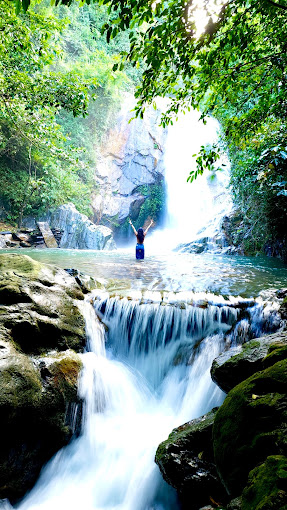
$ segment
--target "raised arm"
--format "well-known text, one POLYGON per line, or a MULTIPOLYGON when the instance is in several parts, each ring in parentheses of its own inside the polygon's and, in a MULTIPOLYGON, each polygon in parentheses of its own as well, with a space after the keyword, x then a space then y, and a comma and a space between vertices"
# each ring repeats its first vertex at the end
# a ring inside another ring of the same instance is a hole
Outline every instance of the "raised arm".
POLYGON ((137 232, 135 228, 130 219, 129 218, 129 222, 133 230, 135 235, 137 235, 137 232))
POLYGON ((144 235, 146 235, 150 227, 154 224, 153 220, 152 219, 150 223, 144 232, 144 235))

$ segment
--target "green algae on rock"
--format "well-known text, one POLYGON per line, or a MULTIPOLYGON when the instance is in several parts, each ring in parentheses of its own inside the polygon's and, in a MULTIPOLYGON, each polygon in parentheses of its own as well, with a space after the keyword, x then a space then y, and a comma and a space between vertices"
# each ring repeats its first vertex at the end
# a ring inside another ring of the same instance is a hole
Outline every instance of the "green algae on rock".
POLYGON ((22 351, 30 353, 39 353, 52 348, 63 350, 70 348, 77 350, 82 350, 85 343, 85 326, 83 316, 73 300, 83 300, 84 296, 75 279, 62 270, 55 266, 38 263, 26 255, 10 254, 0 254, 0 322, 9 332, 15 342, 22 351))
POLYGON ((18 499, 33 485, 43 464, 49 460, 53 454, 68 442, 73 432, 71 425, 67 420, 67 411, 70 405, 79 401, 77 394, 77 382, 82 365, 80 357, 72 351, 51 354, 45 358, 34 357, 33 362, 27 355, 19 353, 11 343, 0 341, 0 411, 1 415, 0 428, 0 434, 3 439, 0 454, 0 498, 18 499), (45 374, 42 366, 47 367, 45 374))
POLYGON ((57 267, 39 263, 24 255, 12 254, 0 254, 0 306, 0 434, 3 439, 0 452, 0 498, 7 498, 14 502, 20 498, 33 486, 42 467, 60 448, 67 444, 75 430, 75 423, 69 422, 69 414, 74 405, 81 408, 81 403, 77 394, 77 384, 82 365, 81 358, 71 348, 82 352, 85 341, 85 321, 75 300, 84 298, 82 291, 73 277, 57 267))
POLYGON ((282 359, 287 359, 287 331, 279 332, 263 337, 252 340, 244 344, 239 348, 231 349, 223 353, 213 361, 211 369, 211 376, 213 380, 223 391, 227 392, 246 379, 258 371, 262 370, 282 359))
POLYGON ((242 495, 242 510, 287 510, 287 460, 286 456, 278 455, 267 457, 266 461, 252 470, 249 474, 247 486, 244 489, 242 495))

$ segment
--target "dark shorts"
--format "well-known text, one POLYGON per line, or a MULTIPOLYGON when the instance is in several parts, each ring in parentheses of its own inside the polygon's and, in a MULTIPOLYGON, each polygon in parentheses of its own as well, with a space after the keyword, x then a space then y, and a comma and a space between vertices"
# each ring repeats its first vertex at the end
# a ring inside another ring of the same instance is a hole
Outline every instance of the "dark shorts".
POLYGON ((136 259, 144 259, 144 245, 142 244, 137 244, 136 247, 136 259))

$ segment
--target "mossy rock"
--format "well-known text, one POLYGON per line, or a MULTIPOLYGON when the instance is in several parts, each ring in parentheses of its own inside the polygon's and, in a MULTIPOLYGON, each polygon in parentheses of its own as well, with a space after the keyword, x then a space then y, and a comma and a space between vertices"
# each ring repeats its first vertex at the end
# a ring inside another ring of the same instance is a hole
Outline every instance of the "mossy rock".
POLYGON ((0 344, 0 433, 2 440, 0 452, 0 498, 8 498, 15 501, 33 486, 42 467, 53 455, 71 439, 74 430, 69 418, 70 411, 81 407, 77 392, 77 383, 82 364, 79 356, 70 349, 83 350, 85 343, 85 322, 77 300, 82 300, 84 296, 79 286, 73 277, 57 267, 39 263, 24 255, 8 254, 0 254, 0 344), (53 354, 48 353, 53 348, 53 354))
POLYGON ((217 468, 226 487, 231 495, 238 496, 246 484, 248 473, 258 464, 264 462, 267 456, 274 455, 286 455, 287 445, 286 435, 287 427, 287 401, 286 397, 287 383, 287 360, 281 360, 270 367, 254 375, 241 383, 231 390, 216 415, 213 430, 214 455, 217 468))
POLYGON ((0 322, 10 333, 15 343, 23 352, 36 354, 53 348, 61 350, 71 349, 82 350, 85 344, 85 322, 75 300, 84 299, 84 295, 74 278, 55 266, 38 263, 26 255, 10 254, 0 254, 0 322))
POLYGON ((74 405, 82 406, 77 394, 77 383, 82 365, 80 357, 75 352, 54 353, 44 358, 36 358, 32 361, 27 355, 19 353, 9 342, 0 341, 0 433, 2 439, 0 453, 0 498, 9 498, 12 502, 23 496, 26 491, 32 487, 44 463, 48 461, 59 449, 68 443, 74 431, 72 424, 68 420, 69 409, 74 405))
POLYGON ((214 382, 226 393, 243 381, 257 372, 266 368, 276 363, 276 362, 287 358, 287 332, 279 332, 250 341, 237 348, 224 352, 213 361, 211 369, 211 376, 214 382))
POLYGON ((279 311, 280 314, 283 319, 287 319, 287 297, 285 297, 282 302, 280 306, 279 311))
POLYGON ((31 360, 26 356, 16 352, 10 345, 3 342, 1 342, 1 351, 5 350, 4 358, 0 366, 0 407, 5 408, 7 413, 9 408, 10 413, 17 408, 37 406, 41 398, 42 388, 41 379, 39 374, 35 369, 31 360))
POLYGON ((226 498, 226 493, 221 483, 217 474, 214 462, 212 443, 212 430, 216 409, 199 418, 193 420, 173 430, 168 439, 160 444, 157 450, 155 460, 159 467, 164 479, 178 491, 183 508, 197 509, 200 506, 210 502, 210 497, 217 501, 224 501, 226 498))
POLYGON ((250 472, 247 485, 243 491, 242 496, 242 510, 287 510, 287 457, 278 455, 267 457, 266 461, 250 472))

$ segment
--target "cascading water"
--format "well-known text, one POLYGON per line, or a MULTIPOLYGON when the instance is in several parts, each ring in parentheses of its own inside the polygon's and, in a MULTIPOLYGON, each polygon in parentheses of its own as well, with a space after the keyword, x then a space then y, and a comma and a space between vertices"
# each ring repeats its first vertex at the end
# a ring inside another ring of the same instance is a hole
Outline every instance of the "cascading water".
POLYGON ((202 145, 211 145, 218 141, 220 125, 214 118, 208 118, 205 125, 200 119, 200 114, 196 111, 190 111, 179 115, 178 121, 169 127, 165 145, 165 174, 167 193, 167 212, 166 225, 162 236, 157 231, 152 240, 151 246, 173 248, 180 243, 187 243, 205 237, 212 238, 218 231, 221 219, 232 211, 232 200, 228 190, 229 178, 229 163, 227 157, 223 155, 216 166, 222 169, 212 173, 206 171, 190 184, 186 182, 189 172, 196 169, 196 159, 192 156, 198 153, 202 145))
POLYGON ((58 453, 44 469, 37 484, 28 496, 16 507, 20 510, 79 510, 176 510, 179 506, 175 492, 162 481, 159 471, 154 462, 155 451, 159 443, 166 438, 173 428, 208 411, 223 402, 224 394, 211 380, 210 367, 213 360, 224 348, 224 344, 242 312, 238 305, 256 307, 260 316, 260 305, 251 300, 226 299, 210 294, 145 293, 131 299, 108 296, 105 292, 97 291, 94 298, 94 309, 88 300, 81 307, 86 320, 87 350, 82 356, 84 366, 79 386, 79 393, 84 401, 83 425, 81 435, 58 453), (96 314, 101 318, 103 324, 97 319, 96 314), (103 323, 109 328, 106 333, 103 323))

